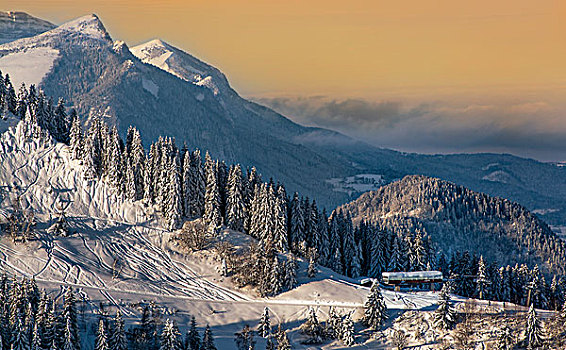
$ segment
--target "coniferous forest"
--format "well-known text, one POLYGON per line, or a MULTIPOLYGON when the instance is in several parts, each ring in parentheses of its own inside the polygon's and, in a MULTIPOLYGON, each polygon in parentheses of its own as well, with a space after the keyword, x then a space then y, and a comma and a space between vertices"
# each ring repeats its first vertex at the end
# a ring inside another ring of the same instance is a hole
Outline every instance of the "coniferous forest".
MULTIPOLYGON (((23 84, 16 94, 8 75, 0 77, 0 110, 3 117, 12 115, 24 121, 29 137, 50 136, 57 141, 68 144, 73 159, 82 162, 84 181, 105 181, 123 198, 157 208, 165 227, 180 234, 176 237, 195 250, 204 248, 206 240, 224 228, 248 234, 256 240, 241 257, 235 257, 227 246, 223 257, 237 286, 253 286, 262 297, 269 297, 294 288, 297 282, 297 257, 309 262, 309 278, 316 274, 316 265, 326 266, 338 273, 354 278, 365 276, 379 279, 384 271, 441 270, 446 278, 449 291, 465 297, 507 302, 549 310, 561 310, 564 304, 565 282, 562 277, 566 259, 565 246, 541 220, 517 204, 479 194, 435 179, 407 178, 330 212, 317 206, 316 201, 296 193, 289 194, 283 184, 271 179, 265 181, 255 168, 226 163, 187 145, 177 145, 173 138, 161 137, 146 149, 137 128, 130 126, 124 139, 100 117, 94 116, 83 126, 75 110, 67 111, 63 99, 55 103, 32 85, 28 89, 23 84), (516 249, 515 264, 489 250, 482 253, 469 237, 481 240, 502 239, 516 249), (423 207, 424 214, 416 218, 388 214, 408 211, 423 207), (458 239, 457 245, 445 240, 450 235, 458 239)), ((3 349, 80 349, 79 328, 92 326, 80 321, 77 301, 72 288, 66 287, 57 299, 39 290, 33 280, 10 280, 4 276, 0 288, 3 349)), ((120 311, 111 316, 102 310, 96 328, 96 349, 215 349, 214 340, 209 328, 201 339, 194 327, 184 341, 176 324, 169 320, 163 321, 156 306, 145 306, 140 324, 126 330, 120 311)), ((325 339, 340 339, 348 346, 353 344, 354 325, 350 315, 331 315, 323 328, 313 310, 302 328, 314 345, 325 339)), ((379 289, 374 284, 366 308, 368 312, 364 319, 367 326, 379 329, 387 316, 379 289)), ((25 241, 30 224, 16 207, 13 216, 2 232, 11 234, 14 241, 25 241)), ((249 349, 253 343, 253 332, 245 329, 235 337, 239 347, 249 349)), ((450 327, 451 317, 446 289, 443 315, 438 316, 443 327, 450 327)), ((279 331, 278 344, 285 344, 285 331, 279 331)), ((536 334, 536 321, 531 314, 531 327, 536 334)))

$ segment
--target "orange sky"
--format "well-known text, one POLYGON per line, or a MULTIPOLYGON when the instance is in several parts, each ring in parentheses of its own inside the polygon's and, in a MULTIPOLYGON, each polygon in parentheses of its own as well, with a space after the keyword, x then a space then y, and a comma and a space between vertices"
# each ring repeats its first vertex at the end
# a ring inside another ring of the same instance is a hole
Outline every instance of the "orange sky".
POLYGON ((244 95, 295 94, 328 94, 336 96, 378 96, 383 93, 427 95, 473 91, 489 91, 502 87, 506 89, 523 88, 565 89, 566 80, 566 2, 547 0, 479 0, 471 1, 449 0, 382 1, 288 0, 281 1, 199 0, 133 0, 129 1, 107 0, 1 0, 0 7, 5 10, 22 10, 57 23, 90 13, 98 14, 114 39, 124 40, 131 46, 152 38, 159 37, 215 65, 225 72, 236 89, 244 95))

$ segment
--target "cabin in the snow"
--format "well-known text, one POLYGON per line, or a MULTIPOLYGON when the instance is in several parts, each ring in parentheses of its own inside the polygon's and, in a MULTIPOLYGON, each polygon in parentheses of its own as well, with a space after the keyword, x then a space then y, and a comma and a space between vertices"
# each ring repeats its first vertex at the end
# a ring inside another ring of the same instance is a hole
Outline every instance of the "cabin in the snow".
POLYGON ((411 284, 438 283, 443 281, 443 277, 442 272, 438 271, 417 271, 413 272, 382 272, 382 282, 387 285, 392 285, 396 286, 401 285, 411 284))

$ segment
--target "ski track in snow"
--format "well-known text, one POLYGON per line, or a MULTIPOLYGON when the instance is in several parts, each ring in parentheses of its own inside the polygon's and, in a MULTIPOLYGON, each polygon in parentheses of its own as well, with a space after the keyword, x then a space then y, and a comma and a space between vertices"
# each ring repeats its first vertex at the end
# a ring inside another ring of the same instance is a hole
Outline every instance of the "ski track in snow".
MULTIPOLYGON (((118 287, 118 291, 148 293, 208 300, 245 300, 246 296, 217 285, 200 276, 183 261, 174 258, 168 250, 155 244, 152 238, 163 236, 168 231, 145 222, 141 224, 113 217, 103 217, 104 212, 94 215, 73 208, 78 197, 83 208, 89 208, 99 187, 84 186, 76 181, 83 174, 70 164, 69 153, 65 147, 59 144, 19 139, 16 131, 11 130, 12 135, 1 135, 9 138, 11 149, 0 157, 0 183, 17 186, 24 202, 33 203, 39 223, 50 222, 51 217, 58 212, 56 205, 64 194, 71 201, 67 214, 71 228, 77 232, 71 237, 65 238, 57 237, 51 240, 40 233, 40 239, 29 243, 36 246, 36 250, 12 248, 9 244, 0 243, 1 259, 0 269, 56 283, 69 283, 100 288, 118 287), (121 275, 115 279, 112 264, 115 260, 121 275)), ((105 206, 111 208, 114 203, 105 206)))

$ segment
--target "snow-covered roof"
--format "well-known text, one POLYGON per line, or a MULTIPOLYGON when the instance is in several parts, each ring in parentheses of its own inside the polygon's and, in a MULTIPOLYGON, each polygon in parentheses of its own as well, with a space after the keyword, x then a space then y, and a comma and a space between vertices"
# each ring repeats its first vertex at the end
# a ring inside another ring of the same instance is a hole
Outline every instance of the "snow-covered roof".
POLYGON ((382 275, 383 278, 394 279, 404 280, 413 279, 434 279, 443 277, 442 272, 438 271, 415 271, 413 272, 383 272, 382 275))

